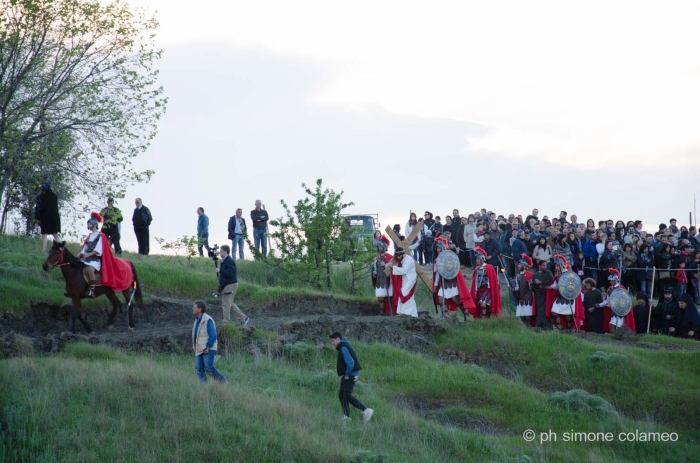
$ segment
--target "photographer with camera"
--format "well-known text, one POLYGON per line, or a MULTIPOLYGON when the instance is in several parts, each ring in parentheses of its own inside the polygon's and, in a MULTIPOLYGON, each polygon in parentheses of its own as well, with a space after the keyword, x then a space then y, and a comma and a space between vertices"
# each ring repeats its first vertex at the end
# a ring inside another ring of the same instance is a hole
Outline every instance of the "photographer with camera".
POLYGON ((215 268, 216 273, 219 275, 219 286, 222 299, 223 319, 223 323, 231 323, 230 313, 232 308, 235 317, 240 326, 245 326, 249 321, 249 317, 245 315, 235 303, 234 298, 238 288, 236 262, 230 257, 230 247, 227 245, 222 245, 219 252, 222 259, 220 268, 215 268))

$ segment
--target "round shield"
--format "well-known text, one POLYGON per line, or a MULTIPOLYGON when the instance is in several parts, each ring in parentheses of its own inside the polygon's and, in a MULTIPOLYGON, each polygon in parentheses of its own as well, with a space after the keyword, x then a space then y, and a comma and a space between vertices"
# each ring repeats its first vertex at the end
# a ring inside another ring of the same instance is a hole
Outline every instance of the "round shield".
POLYGON ((621 288, 617 288, 611 292, 609 298, 610 302, 610 306, 613 313, 619 317, 623 317, 628 314, 632 307, 632 300, 630 294, 626 290, 621 288))
POLYGON ((454 252, 450 250, 443 250, 438 256, 436 263, 437 271, 442 278, 449 280, 456 277, 460 269, 460 264, 458 255, 454 252))
POLYGON ((581 279, 576 273, 572 272, 565 272, 559 277, 558 284, 558 290, 561 296, 568 300, 573 300, 580 295, 582 287, 581 279))

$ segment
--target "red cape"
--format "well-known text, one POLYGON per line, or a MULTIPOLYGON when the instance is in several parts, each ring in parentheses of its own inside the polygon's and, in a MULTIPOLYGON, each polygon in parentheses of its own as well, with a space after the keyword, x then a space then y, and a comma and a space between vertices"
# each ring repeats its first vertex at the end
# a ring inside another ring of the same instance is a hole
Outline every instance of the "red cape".
MULTIPOLYGON (((457 281, 457 285, 460 303, 469 313, 476 308, 474 301, 466 284, 466 281, 460 269, 456 277, 457 281)), ((445 300, 446 309, 451 312, 457 311, 460 306, 451 299, 445 300)), ((439 300, 439 296, 437 296, 437 292, 435 292, 435 300, 438 305, 440 304, 439 300)), ((434 283, 436 279, 434 270, 432 280, 434 283)))
MULTIPOLYGON (((101 270, 100 270, 102 285, 112 288, 115 291, 122 291, 128 288, 133 283, 134 279, 130 262, 122 259, 115 258, 112 253, 108 239, 104 233, 100 233, 100 238, 102 242, 101 270)), ((88 242, 89 234, 83 244, 83 246, 88 242)))
MULTIPOLYGON (((603 328, 604 332, 609 332, 609 327, 610 321, 612 317, 612 311, 610 307, 604 307, 603 320, 603 328)), ((625 317, 625 323, 626 327, 636 332, 636 326, 635 324, 633 310, 630 310, 625 317)), ((620 288, 626 290, 627 288, 622 285, 617 286, 619 287, 613 289, 620 288)), ((608 288, 607 292, 608 296, 611 292, 611 288, 608 288)))
MULTIPOLYGON (((489 287, 491 295, 491 304, 490 311, 497 316, 501 316, 502 308, 499 281, 494 267, 490 264, 485 264, 486 273, 489 283, 489 287)), ((468 312, 476 318, 481 318, 481 311, 476 306, 476 273, 478 269, 475 268, 472 273, 471 296, 475 307, 468 312)))
MULTIPOLYGON (((383 313, 388 315, 391 314, 396 314, 398 299, 395 297, 391 297, 391 306, 389 302, 389 298, 384 298, 384 308, 383 313)), ((386 263, 390 262, 393 257, 391 254, 385 252, 384 257, 386 263)), ((389 276, 391 284, 394 285, 394 277, 391 273, 389 276)), ((393 286, 393 290, 395 291, 396 286, 393 286)))
MULTIPOLYGON (((573 330, 580 330, 584 329, 583 323, 585 320, 585 313, 581 296, 585 292, 582 288, 580 295, 574 299, 574 323, 573 330)), ((559 295, 558 290, 550 289, 547 292, 547 308, 546 315, 553 319, 551 311, 553 305, 559 295)), ((559 314, 561 326, 565 326, 565 316, 559 314)), ((554 318, 552 322, 556 325, 554 318)), ((555 278, 558 280, 559 275, 555 278)))

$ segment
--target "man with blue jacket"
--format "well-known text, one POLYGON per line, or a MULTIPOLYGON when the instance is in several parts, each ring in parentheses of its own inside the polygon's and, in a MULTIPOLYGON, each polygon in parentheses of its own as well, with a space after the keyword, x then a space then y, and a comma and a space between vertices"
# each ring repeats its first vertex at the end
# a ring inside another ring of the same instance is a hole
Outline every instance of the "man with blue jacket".
POLYGON ((337 363, 337 373, 341 378, 341 384, 339 394, 339 398, 343 411, 343 421, 351 421, 349 406, 350 405, 362 411, 364 423, 367 423, 372 417, 374 410, 366 407, 352 395, 353 388, 359 376, 361 367, 354 350, 350 345, 348 340, 338 332, 334 332, 330 337, 332 343, 338 352, 337 363))
POLYGON ((223 383, 229 383, 226 379, 214 366, 214 360, 218 345, 216 328, 213 319, 206 312, 206 302, 199 300, 194 303, 192 310, 193 314, 196 318, 193 327, 192 336, 193 350, 196 356, 195 369, 198 377, 203 384, 207 382, 207 373, 215 379, 223 383))
POLYGON ((198 248, 199 256, 202 257, 203 255, 203 247, 209 251, 210 247, 208 242, 209 230, 209 220, 202 207, 197 208, 198 219, 197 230, 198 244, 198 248))

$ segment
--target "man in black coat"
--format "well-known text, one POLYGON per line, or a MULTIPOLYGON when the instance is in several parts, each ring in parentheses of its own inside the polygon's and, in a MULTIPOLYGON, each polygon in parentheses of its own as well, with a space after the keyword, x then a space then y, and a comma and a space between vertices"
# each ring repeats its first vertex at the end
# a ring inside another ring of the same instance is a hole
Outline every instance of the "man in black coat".
POLYGON ((152 221, 152 216, 150 211, 147 207, 143 205, 141 198, 137 198, 135 201, 136 207, 132 219, 134 230, 138 243, 138 253, 144 255, 149 255, 149 227, 152 221))
POLYGON ((500 245, 497 240, 493 239, 492 238, 490 230, 486 229, 484 233, 484 240, 482 243, 483 248, 486 252, 486 263, 491 265, 495 267, 502 267, 502 265, 499 258, 501 253, 500 245))
POLYGON ((365 407, 361 402, 352 395, 354 386, 359 376, 361 368, 360 363, 353 348, 350 345, 348 339, 344 337, 338 332, 334 332, 330 337, 332 343, 338 352, 337 361, 337 373, 341 378, 341 384, 339 394, 339 398, 343 412, 343 421, 351 421, 349 406, 350 405, 362 411, 363 418, 365 423, 369 421, 374 413, 373 409, 365 407))
POLYGON ((58 242, 61 228, 60 216, 58 206, 58 199, 56 195, 51 189, 50 184, 46 183, 41 193, 37 198, 35 209, 35 218, 37 225, 41 228, 42 240, 42 252, 46 253, 48 235, 53 235, 54 242, 58 242))
POLYGON ((235 296, 238 289, 237 272, 237 267, 235 262, 230 255, 230 249, 228 245, 222 245, 220 248, 220 255, 222 258, 221 267, 215 269, 219 277, 219 286, 222 298, 223 320, 223 324, 231 323, 230 313, 232 309, 237 322, 241 326, 245 326, 249 321, 249 317, 245 315, 234 301, 235 296))

